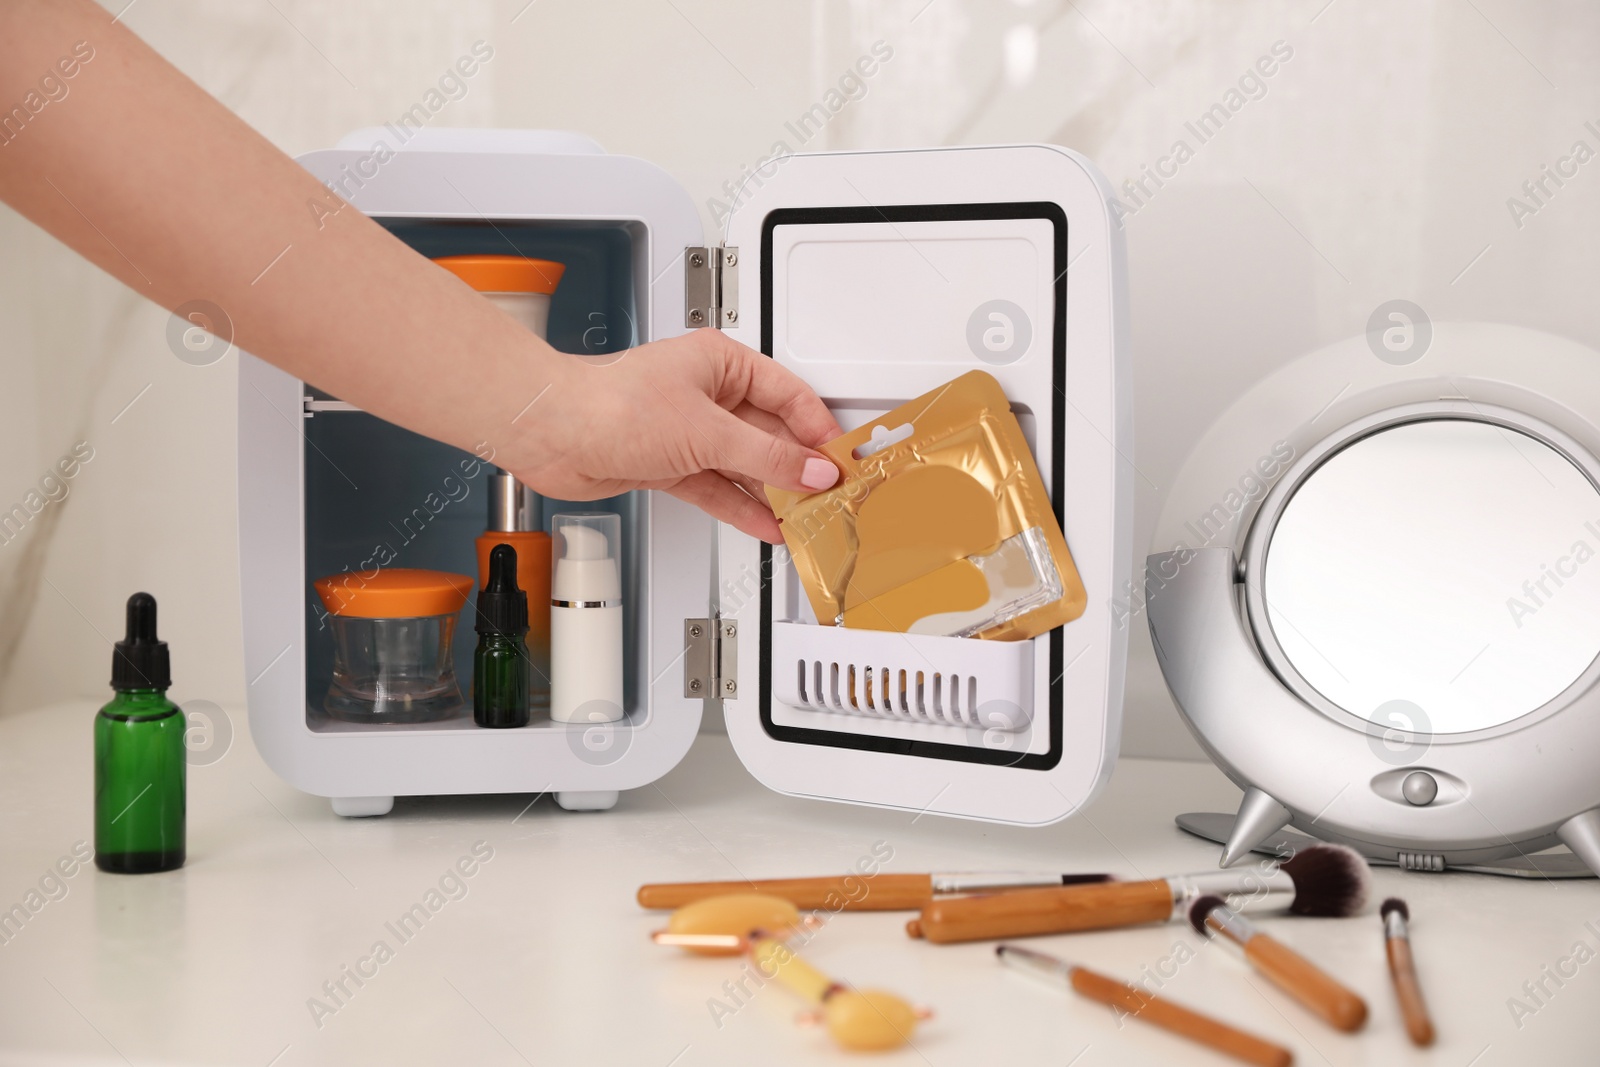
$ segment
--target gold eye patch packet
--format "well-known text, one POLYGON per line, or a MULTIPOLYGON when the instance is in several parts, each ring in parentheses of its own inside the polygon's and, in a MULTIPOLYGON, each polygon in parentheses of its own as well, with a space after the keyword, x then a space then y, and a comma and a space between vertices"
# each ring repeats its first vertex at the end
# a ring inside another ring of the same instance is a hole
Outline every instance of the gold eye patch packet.
POLYGON ((766 489, 802 584, 819 621, 854 628, 1000 640, 1029 639, 1081 616, 1087 596, 1020 426, 996 378, 974 370, 821 447, 841 469, 841 480, 830 490, 812 494, 766 489))

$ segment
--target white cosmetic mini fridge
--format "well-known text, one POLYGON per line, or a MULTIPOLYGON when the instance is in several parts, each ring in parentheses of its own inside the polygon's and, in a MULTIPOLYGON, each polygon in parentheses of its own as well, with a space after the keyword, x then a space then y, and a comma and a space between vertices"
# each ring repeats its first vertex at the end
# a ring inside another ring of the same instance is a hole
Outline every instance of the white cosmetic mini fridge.
MULTIPOLYGON (((734 750, 759 781, 784 794, 1027 825, 1051 824, 1087 804, 1111 774, 1119 739, 1127 631, 1111 607, 1128 582, 1131 550, 1131 435, 1123 245, 1104 177, 1082 157, 1056 146, 1028 145, 792 155, 771 163, 741 188, 719 240, 708 241, 691 197, 665 171, 572 134, 497 130, 415 131, 403 147, 389 128, 359 131, 300 163, 421 254, 513 253, 567 264, 551 308, 549 341, 564 351, 604 355, 702 326, 718 328, 799 373, 851 430, 973 368, 1000 380, 1029 441, 1088 594, 1083 616, 1033 640, 1010 643, 819 626, 783 547, 771 548, 662 493, 639 492, 581 507, 618 512, 623 526, 625 716, 621 722, 477 729, 470 715, 419 725, 352 724, 328 718, 321 706, 331 673, 332 644, 312 582, 323 575, 371 567, 375 552, 395 565, 477 574, 472 542, 485 527, 488 463, 381 421, 246 354, 239 375, 240 534, 249 716, 254 743, 277 774, 346 815, 383 815, 397 796, 551 792, 566 809, 601 809, 671 770, 694 742, 707 700, 719 700, 734 750)), ((472 603, 458 619, 453 658, 464 694, 471 680, 472 603)), ((546 500, 544 522, 572 506, 546 500)))

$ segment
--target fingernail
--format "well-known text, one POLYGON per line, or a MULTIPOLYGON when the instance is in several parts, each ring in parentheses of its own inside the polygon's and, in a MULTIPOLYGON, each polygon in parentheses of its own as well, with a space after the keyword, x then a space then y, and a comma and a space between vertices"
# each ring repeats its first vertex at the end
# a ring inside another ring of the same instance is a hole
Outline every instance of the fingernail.
POLYGON ((821 490, 829 488, 837 482, 839 475, 838 468, 830 462, 824 459, 813 457, 807 459, 804 465, 801 480, 802 485, 811 490, 821 490))

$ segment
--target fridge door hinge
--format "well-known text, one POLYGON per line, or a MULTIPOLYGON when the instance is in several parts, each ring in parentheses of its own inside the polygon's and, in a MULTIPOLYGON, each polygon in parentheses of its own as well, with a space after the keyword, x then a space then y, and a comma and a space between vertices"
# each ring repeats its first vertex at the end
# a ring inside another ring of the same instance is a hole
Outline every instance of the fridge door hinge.
POLYGON ((737 641, 738 625, 735 620, 715 618, 687 618, 684 624, 685 648, 684 696, 691 698, 731 698, 737 696, 737 641))
POLYGON ((738 248, 722 246, 694 246, 685 249, 685 326, 689 328, 711 327, 724 328, 738 325, 738 248))

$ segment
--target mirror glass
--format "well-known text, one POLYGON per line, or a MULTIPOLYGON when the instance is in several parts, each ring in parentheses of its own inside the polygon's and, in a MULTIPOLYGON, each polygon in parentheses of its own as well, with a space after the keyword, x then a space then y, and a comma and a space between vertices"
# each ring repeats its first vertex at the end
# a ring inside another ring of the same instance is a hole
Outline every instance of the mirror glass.
POLYGON ((1404 424, 1362 438, 1322 463, 1291 497, 1273 533, 1266 555, 1263 590, 1272 632, 1294 668, 1333 704, 1366 719, 1423 733, 1456 733, 1488 728, 1514 719, 1550 701, 1582 674, 1600 649, 1600 495, 1581 470, 1560 453, 1526 433, 1468 419, 1442 419, 1404 424))

